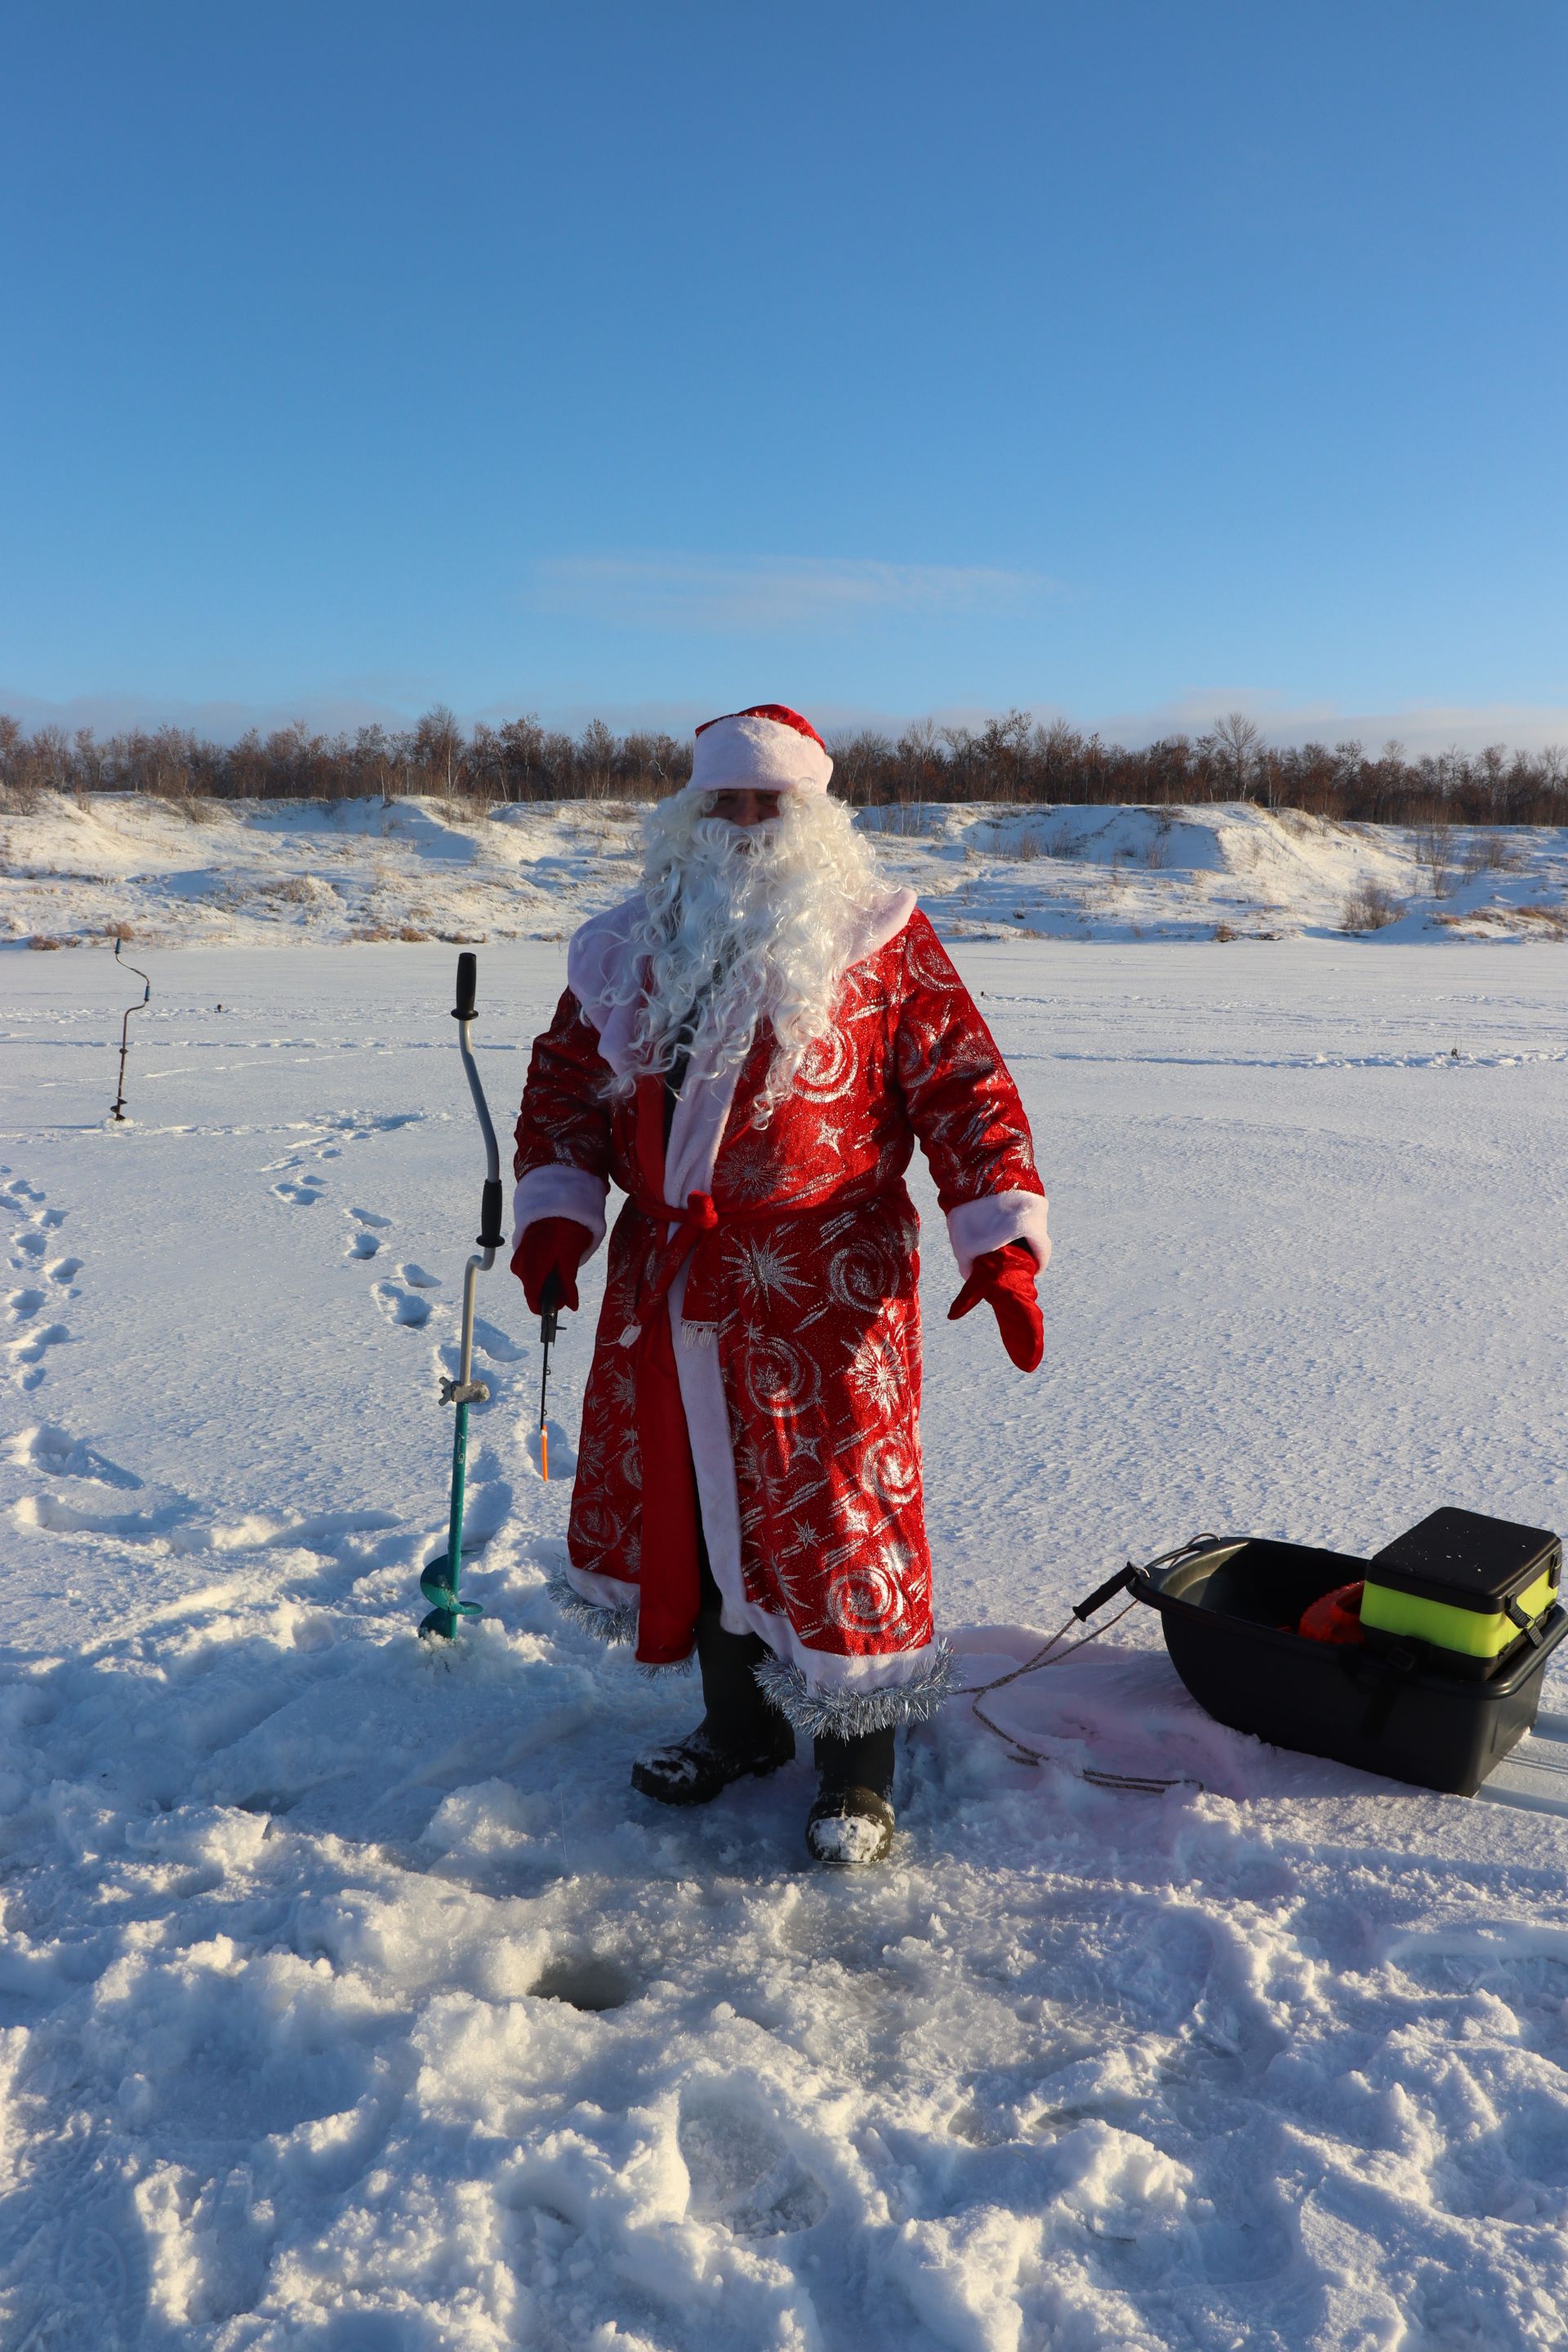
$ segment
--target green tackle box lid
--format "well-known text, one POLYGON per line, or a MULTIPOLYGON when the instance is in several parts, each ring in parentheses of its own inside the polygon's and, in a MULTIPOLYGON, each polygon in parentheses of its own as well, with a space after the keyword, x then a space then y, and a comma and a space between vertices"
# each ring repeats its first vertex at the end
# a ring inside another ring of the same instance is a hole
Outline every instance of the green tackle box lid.
POLYGON ((1366 1580, 1426 1600, 1493 1614, 1544 1574, 1560 1567, 1560 1538, 1552 1532, 1457 1508, 1438 1508, 1378 1551, 1367 1565, 1366 1580))

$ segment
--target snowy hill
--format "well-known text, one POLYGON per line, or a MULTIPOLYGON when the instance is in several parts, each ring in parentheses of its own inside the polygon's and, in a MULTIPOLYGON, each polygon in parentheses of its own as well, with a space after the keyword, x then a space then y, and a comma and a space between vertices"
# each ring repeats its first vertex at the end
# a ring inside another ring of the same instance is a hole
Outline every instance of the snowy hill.
MULTIPOLYGON (((0 815, 0 940, 79 941, 115 933, 157 946, 555 939, 627 892, 637 870, 638 808, 626 803, 576 801, 475 808, 428 800, 208 803, 194 818, 172 803, 134 796, 47 797, 33 813, 0 815)), ((1279 938, 1375 929, 1384 940, 1568 938, 1568 833, 1545 829, 1456 828, 1449 833, 1332 824, 1297 812, 1222 803, 1184 809, 933 803, 864 810, 857 821, 878 838, 890 874, 914 887, 942 935, 953 940, 1029 937, 1126 942, 1146 939, 1279 938)))

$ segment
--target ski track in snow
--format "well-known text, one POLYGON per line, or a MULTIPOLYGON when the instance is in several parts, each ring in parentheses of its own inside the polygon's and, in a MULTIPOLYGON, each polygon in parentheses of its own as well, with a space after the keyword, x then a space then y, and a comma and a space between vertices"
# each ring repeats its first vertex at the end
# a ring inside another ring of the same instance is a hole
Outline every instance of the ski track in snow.
MULTIPOLYGON (((480 1282, 465 1580, 487 1614, 438 1654, 416 1643, 418 1568, 442 1548, 458 1315, 483 1162, 445 1019, 450 954, 407 949, 275 960, 195 953, 164 965, 153 1007, 199 1044, 216 999, 289 1036, 291 1054, 131 1059, 128 1129, 104 1128, 117 1041, 58 1057, 98 981, 78 958, 24 958, 28 1045, 11 1048, 0 1234, 7 1236, 9 1637, 0 1680, 0 2341, 9 2352, 479 2352, 520 2344, 588 2352, 1420 2352, 1560 2345, 1568 2269, 1568 1822, 1426 1795, 1237 1738, 1190 1704, 1142 1612, 1064 1665, 994 1695, 996 1719, 1053 1760, 1023 1766, 957 1702, 902 1748, 892 1864, 836 1879, 805 1861, 805 1762, 694 1815, 665 1814, 626 1790, 631 1755, 695 1719, 691 1680, 647 1681, 559 1620, 542 1588, 562 1556, 568 1485, 539 1478, 537 1335, 504 1268, 480 1282), (1186 1778, 1163 1799, 1093 1788, 1084 1767, 1186 1778)), ((941 1321, 954 1276, 928 1225, 928 1471, 940 1589, 971 1685, 1007 1671, 1113 1566, 1208 1524, 1366 1548, 1441 1498, 1560 1525, 1564 1106, 1557 1071, 1568 987, 1546 949, 1457 978, 1447 950, 1383 961, 1301 948, 1238 973, 1229 948, 965 954, 1025 1088, 1057 1210, 1044 1375, 1010 1375, 991 1331, 941 1321)), ((503 1132, 527 1043, 559 988, 558 950, 482 955, 478 1049, 503 1132)), ((552 1366, 551 1467, 568 1470, 602 1257, 552 1366)))

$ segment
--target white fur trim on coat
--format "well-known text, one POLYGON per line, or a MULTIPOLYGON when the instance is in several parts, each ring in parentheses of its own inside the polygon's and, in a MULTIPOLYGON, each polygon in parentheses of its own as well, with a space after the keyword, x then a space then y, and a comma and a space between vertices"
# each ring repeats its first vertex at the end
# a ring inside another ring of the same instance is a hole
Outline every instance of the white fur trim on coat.
POLYGON ((684 793, 696 794, 727 789, 794 790, 826 793, 835 762, 818 740, 790 725, 756 715, 737 715, 722 717, 703 727, 695 739, 692 778, 684 793))
POLYGON ((1047 1202, 1043 1195, 1019 1191, 1006 1191, 957 1204, 946 1213, 949 1236, 963 1280, 967 1281, 977 1258, 1013 1241, 1023 1240, 1029 1245, 1040 1270, 1044 1270, 1052 1251, 1047 1228, 1047 1202))
POLYGON ((568 1218, 588 1229, 592 1238, 584 1262, 599 1248, 606 1230, 605 1205, 608 1190, 607 1180, 570 1165, 551 1163, 531 1169, 519 1180, 514 1192, 512 1248, 514 1252, 527 1227, 549 1218, 568 1218))

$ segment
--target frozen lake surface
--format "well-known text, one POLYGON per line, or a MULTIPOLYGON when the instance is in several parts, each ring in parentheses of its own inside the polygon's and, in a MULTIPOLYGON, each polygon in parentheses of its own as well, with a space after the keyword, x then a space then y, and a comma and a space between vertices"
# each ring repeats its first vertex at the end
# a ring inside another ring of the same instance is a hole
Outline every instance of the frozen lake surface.
MULTIPOLYGON (((104 950, 3 955, 0 1227, 6 1255, 6 1649, 0 1683, 2 2343, 18 2352, 139 2347, 237 2352, 479 2352, 521 2344, 584 2352, 1438 2352, 1562 2344, 1568 2258, 1568 1822, 1430 1795, 1262 1747, 1215 1726, 1186 1699, 1143 1612, 995 1703, 1057 1761, 1028 1768, 956 1705, 904 1749, 894 1860, 865 1876, 826 1877, 806 1864, 805 1765, 691 1816, 664 1814, 626 1788, 634 1750, 695 1719, 692 1683, 651 1684, 558 1621, 542 1588, 562 1549, 569 1487, 537 1475, 537 1332, 504 1268, 482 1282, 468 1589, 488 1612, 447 1654, 417 1643, 417 1570, 443 1539, 451 1422, 437 1403, 483 1166, 449 1022, 450 947, 148 950, 155 997, 132 1023, 128 1128, 107 1127, 126 984, 104 950), (1192 1776, 1163 1799, 1093 1788, 1083 1768, 1192 1776)), ((928 1218, 926 1455, 939 1604, 980 1679, 1019 1659, 1111 1570, 1208 1527, 1370 1550, 1441 1501, 1560 1528, 1568 1514, 1562 1394, 1568 1267, 1568 962, 1554 949, 1276 944, 954 947, 1023 1087, 1053 1209, 1044 1371, 1016 1375, 987 1319, 942 1320, 957 1281, 938 1222, 928 1218)), ((561 948, 521 940, 482 949, 477 1047, 500 1125, 561 982, 561 948)), ((602 1259, 556 1358, 553 1458, 569 1459, 602 1259)))

